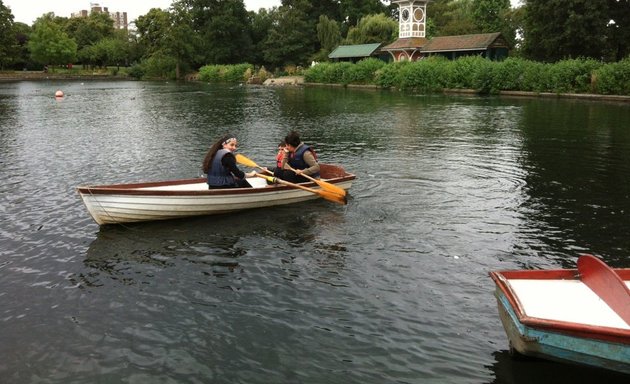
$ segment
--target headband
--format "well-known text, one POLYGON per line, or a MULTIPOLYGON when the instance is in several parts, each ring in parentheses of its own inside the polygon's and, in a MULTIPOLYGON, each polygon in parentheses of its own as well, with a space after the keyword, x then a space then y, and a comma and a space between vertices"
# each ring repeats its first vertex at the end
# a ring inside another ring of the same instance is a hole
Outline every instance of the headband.
POLYGON ((222 145, 226 145, 234 141, 236 141, 236 138, 232 137, 227 139, 222 143, 222 145))

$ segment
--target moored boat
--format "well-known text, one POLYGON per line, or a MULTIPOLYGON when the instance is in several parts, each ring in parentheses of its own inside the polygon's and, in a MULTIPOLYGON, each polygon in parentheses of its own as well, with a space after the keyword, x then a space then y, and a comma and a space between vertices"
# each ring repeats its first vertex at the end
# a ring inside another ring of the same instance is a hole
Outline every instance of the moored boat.
MULTIPOLYGON (((209 189, 205 178, 126 184, 83 186, 76 187, 78 192, 93 219, 100 225, 171 219, 224 213, 242 210, 288 204, 325 197, 324 193, 315 182, 296 185, 278 184, 267 185, 267 181, 263 178, 248 179, 254 188, 209 189)), ((322 179, 345 190, 349 189, 356 177, 339 166, 320 163, 320 173, 322 179)))
POLYGON ((630 269, 612 269, 596 257, 584 254, 578 260, 578 269, 498 271, 489 273, 496 285, 495 293, 500 317, 509 341, 510 351, 515 354, 585 365, 630 374, 630 269))

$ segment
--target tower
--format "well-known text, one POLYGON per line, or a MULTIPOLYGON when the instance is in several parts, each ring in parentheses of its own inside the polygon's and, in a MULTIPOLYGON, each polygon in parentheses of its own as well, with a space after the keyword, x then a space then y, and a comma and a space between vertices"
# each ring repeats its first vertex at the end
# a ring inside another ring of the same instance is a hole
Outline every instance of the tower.
POLYGON ((399 36, 396 41, 382 48, 383 51, 390 53, 394 61, 417 60, 422 57, 421 49, 427 43, 426 34, 426 14, 427 4, 432 0, 392 0, 391 3, 399 5, 399 36))
POLYGON ((424 38, 426 35, 426 13, 427 3, 431 0, 392 0, 392 4, 398 4, 399 8, 399 38, 410 38, 417 37, 424 38))

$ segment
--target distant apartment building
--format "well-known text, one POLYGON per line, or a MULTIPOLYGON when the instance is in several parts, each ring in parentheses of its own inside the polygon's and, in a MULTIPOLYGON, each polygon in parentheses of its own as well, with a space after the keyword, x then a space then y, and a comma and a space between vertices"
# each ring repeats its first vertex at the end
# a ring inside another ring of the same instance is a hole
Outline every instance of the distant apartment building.
POLYGON ((114 21, 114 29, 127 29, 128 25, 127 12, 109 12, 108 7, 102 7, 97 3, 90 3, 90 10, 81 10, 77 12, 72 13, 70 17, 88 17, 89 14, 94 13, 104 13, 108 14, 110 18, 114 21))

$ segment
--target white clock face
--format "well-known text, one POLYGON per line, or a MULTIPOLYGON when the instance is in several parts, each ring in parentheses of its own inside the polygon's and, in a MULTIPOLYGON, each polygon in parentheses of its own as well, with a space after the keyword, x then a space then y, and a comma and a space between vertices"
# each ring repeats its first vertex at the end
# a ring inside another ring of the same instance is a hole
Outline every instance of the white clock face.
POLYGON ((401 14, 402 18, 403 21, 407 21, 409 18, 409 10, 405 9, 404 9, 401 14))

